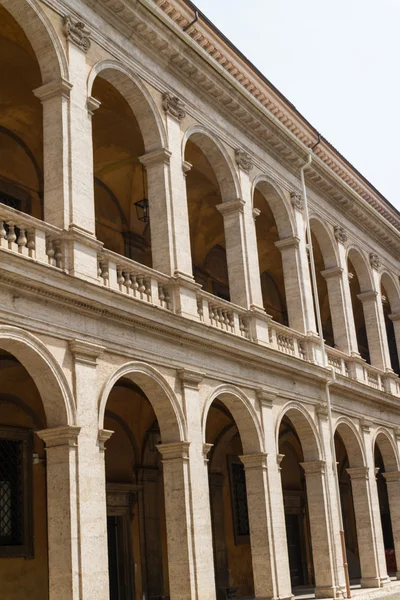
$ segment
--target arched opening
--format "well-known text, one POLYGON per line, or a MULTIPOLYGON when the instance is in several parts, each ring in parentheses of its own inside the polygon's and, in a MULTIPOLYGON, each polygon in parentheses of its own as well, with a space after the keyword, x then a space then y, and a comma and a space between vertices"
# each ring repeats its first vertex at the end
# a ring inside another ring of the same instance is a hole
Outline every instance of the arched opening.
POLYGON ((24 31, 6 9, 0 5, 0 79, 1 83, 0 106, 0 203, 31 215, 39 219, 43 219, 43 119, 41 101, 33 95, 33 90, 41 86, 42 82, 40 67, 32 47, 24 31))
POLYGON ((226 404, 218 397, 213 401, 207 414, 206 429, 206 442, 213 445, 208 457, 210 499, 216 588, 218 600, 234 597, 254 597, 254 585, 250 539, 250 531, 245 472, 244 466, 239 457, 243 454, 242 440, 236 422, 226 404))
POLYGON ((237 199, 232 174, 224 156, 213 140, 203 133, 192 133, 185 144, 184 157, 190 168, 186 174, 186 185, 193 274, 196 282, 201 284, 204 290, 226 300, 230 300, 230 296, 227 254, 224 225, 224 218, 217 208, 223 202, 237 199))
POLYGON ((281 477, 283 494, 290 575, 292 588, 305 585, 314 585, 315 581, 312 548, 309 512, 307 498, 307 490, 305 474, 300 464, 305 462, 301 442, 292 421, 285 415, 281 422, 279 432, 279 452, 282 456, 281 467, 281 477))
MULTIPOLYGON (((280 235, 273 211, 282 201, 278 193, 274 187, 263 180, 257 184, 254 193, 254 208, 259 212, 255 222, 263 304, 266 312, 276 321, 284 325, 289 325, 282 259, 280 250, 274 244, 279 241, 280 235)), ((281 218, 289 218, 286 216, 281 214, 281 218)))
POLYGON ((99 108, 94 112, 92 120, 94 169, 94 193, 95 199, 96 233, 97 238, 104 243, 105 248, 145 265, 152 266, 150 230, 150 221, 145 219, 137 203, 148 199, 147 175, 138 158, 145 153, 145 145, 141 130, 131 106, 118 89, 103 76, 101 71, 94 81, 91 93, 93 97, 101 103, 99 108))
MULTIPOLYGON (((379 432, 375 441, 374 454, 377 486, 385 554, 388 575, 395 575, 397 572, 397 560, 391 511, 391 503, 397 504, 398 500, 397 489, 388 489, 392 485, 390 477, 392 472, 397 479, 398 471, 398 463, 396 458, 395 451, 389 437, 384 432, 379 432)), ((397 515, 396 507, 393 515, 397 515)))
POLYGON ((341 506, 345 539, 346 549, 350 579, 359 579, 361 575, 359 550, 352 489, 351 480, 347 470, 350 466, 347 450, 342 438, 337 431, 334 437, 337 462, 338 464, 337 468, 339 483, 341 506))
POLYGON ((322 325, 323 336, 327 345, 335 347, 336 340, 335 339, 327 281, 323 275, 323 271, 336 266, 336 259, 334 250, 328 232, 319 220, 311 217, 310 221, 313 251, 318 293, 318 300, 320 309, 322 325))
POLYGON ((105 455, 110 600, 130 600, 134 598, 163 598, 169 596, 168 561, 162 461, 156 446, 163 441, 154 409, 142 387, 137 384, 134 376, 122 376, 113 385, 108 397, 104 417, 104 427, 114 432, 106 445, 105 455))
POLYGON ((384 317, 388 344, 391 366, 394 372, 400 375, 400 367, 396 336, 394 324, 390 316, 391 315, 398 312, 400 308, 400 299, 394 283, 387 273, 383 273, 381 280, 381 297, 384 317))
POLYGON ((47 420, 41 396, 31 376, 15 355, 0 349, 0 557, 0 567, 1 595, 5 598, 23 599, 28 596, 34 600, 41 600, 48 597, 49 589, 48 547, 47 534, 46 463, 44 444, 34 432, 47 427, 47 420))
POLYGON ((363 292, 368 291, 368 277, 365 272, 367 268, 358 252, 352 249, 349 253, 348 258, 348 268, 351 298, 358 346, 358 350, 361 356, 367 363, 371 363, 369 346, 363 306, 362 302, 358 296, 363 292))

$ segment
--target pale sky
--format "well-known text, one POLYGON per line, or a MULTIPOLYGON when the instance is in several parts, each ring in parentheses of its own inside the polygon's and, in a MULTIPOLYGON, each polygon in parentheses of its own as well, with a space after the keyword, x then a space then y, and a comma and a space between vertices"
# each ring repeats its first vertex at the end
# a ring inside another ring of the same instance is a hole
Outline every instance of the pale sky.
POLYGON ((308 121, 376 187, 400 211, 400 183, 399 179, 400 146, 400 0, 194 0, 197 6, 231 41, 296 107, 308 121))

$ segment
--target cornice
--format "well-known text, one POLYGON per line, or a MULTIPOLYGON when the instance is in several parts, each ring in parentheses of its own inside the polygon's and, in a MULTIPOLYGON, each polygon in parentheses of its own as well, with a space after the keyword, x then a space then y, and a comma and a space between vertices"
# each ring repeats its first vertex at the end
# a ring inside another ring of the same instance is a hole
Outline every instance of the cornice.
MULTIPOLYGON (((190 80, 199 95, 203 95, 209 103, 215 104, 223 115, 237 126, 249 140, 263 149, 298 179, 299 168, 316 139, 316 134, 310 126, 276 90, 249 68, 247 64, 209 28, 201 22, 186 32, 181 31, 194 17, 183 0, 138 0, 131 2, 124 0, 82 0, 87 6, 113 26, 121 34, 165 64, 168 70, 184 83, 190 80), (255 77, 259 83, 259 88, 268 100, 263 99, 252 86, 249 77, 255 77), (225 80, 231 84, 228 88, 225 80)), ((393 256, 398 256, 400 244, 400 216, 373 188, 366 183, 326 141, 322 140, 317 149, 312 168, 307 170, 307 182, 312 190, 330 202, 340 206, 340 210, 357 226, 377 242, 384 245, 393 256)), ((113 55, 130 63, 134 58, 126 54, 126 50, 108 39, 95 19, 98 27, 87 18, 87 23, 91 30, 92 41, 99 44, 113 55)), ((79 0, 41 0, 60 14, 65 14, 66 7, 76 16, 84 20, 80 13, 79 0)), ((166 91, 165 83, 155 80, 151 73, 142 73, 143 77, 162 92, 166 91)), ((272 170, 257 158, 253 163, 263 170, 272 170)), ((195 115, 195 110, 186 102, 187 112, 195 115)), ((236 140, 229 143, 237 148, 236 140)))

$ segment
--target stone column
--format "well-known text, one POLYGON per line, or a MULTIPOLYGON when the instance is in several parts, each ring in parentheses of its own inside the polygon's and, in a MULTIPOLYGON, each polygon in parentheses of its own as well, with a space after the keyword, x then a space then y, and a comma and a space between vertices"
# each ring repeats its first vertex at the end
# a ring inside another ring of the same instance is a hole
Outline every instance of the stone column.
POLYGON ((374 539, 376 551, 376 556, 379 572, 380 584, 383 585, 389 581, 387 570, 383 536, 380 509, 378 492, 376 480, 376 476, 375 461, 372 440, 371 429, 372 424, 364 419, 361 422, 361 428, 363 433, 366 462, 368 470, 368 475, 367 483, 369 487, 369 491, 371 510, 371 523, 373 530, 374 539))
POLYGON ((332 553, 332 560, 335 577, 335 583, 337 595, 343 595, 346 585, 344 567, 344 559, 341 540, 340 536, 341 524, 340 516, 341 506, 338 506, 335 473, 333 466, 333 462, 335 459, 332 455, 331 445, 330 441, 331 437, 328 419, 328 413, 327 406, 324 404, 317 408, 320 435, 323 444, 324 454, 326 461, 325 476, 327 512, 330 522, 332 553))
POLYGON ((104 443, 112 433, 98 429, 98 406, 99 388, 97 360, 105 349, 100 346, 76 339, 70 342, 70 349, 73 356, 74 372, 74 395, 76 399, 77 421, 81 427, 77 450, 78 486, 78 519, 80 540, 81 564, 81 600, 89 600, 94 597, 98 600, 108 600, 108 568, 106 496, 104 453, 104 443))
MULTIPOLYGON (((299 226, 300 231, 294 237, 282 239, 275 243, 276 247, 281 251, 282 258, 287 306, 290 327, 302 333, 315 333, 316 329, 315 316, 306 245, 304 229, 299 226)), ((296 213, 301 212, 296 209, 296 213)))
POLYGON ((362 303, 366 328, 371 364, 376 367, 383 370, 387 369, 388 360, 390 361, 387 344, 387 336, 383 337, 380 323, 379 312, 378 292, 374 290, 370 290, 359 294, 358 297, 362 303), (386 357, 386 350, 388 355, 386 357))
POLYGON ((329 509, 327 498, 329 491, 327 488, 325 478, 325 461, 319 460, 300 463, 305 472, 307 492, 307 500, 309 513, 315 580, 315 594, 316 598, 324 598, 328 597, 335 598, 342 595, 342 589, 337 590, 336 578, 336 562, 335 549, 332 543, 331 531, 329 519, 329 509))
POLYGON ((356 334, 349 281, 345 242, 347 241, 347 235, 342 226, 335 226, 335 237, 337 241, 338 258, 338 266, 326 269, 321 273, 327 282, 328 293, 335 343, 341 351, 353 356, 359 357, 358 347, 356 334))
POLYGON ((386 327, 382 302, 381 286, 380 263, 379 255, 371 253, 369 257, 372 270, 373 282, 373 289, 376 294, 376 306, 375 310, 371 311, 371 317, 367 317, 364 311, 367 328, 368 338, 371 356, 371 363, 378 367, 379 365, 372 361, 372 343, 373 344, 374 360, 381 363, 384 370, 392 373, 392 368, 389 349, 386 327), (367 322, 367 318, 371 319, 374 313, 376 321, 371 321, 371 326, 369 330, 367 322), (369 342, 370 330, 371 328, 373 338, 373 342, 369 342))
POLYGON ((382 473, 386 480, 392 528, 397 566, 397 571, 396 575, 397 579, 400 579, 400 500, 400 471, 395 471, 389 472, 382 473))
MULTIPOLYGON (((265 448, 267 452, 266 459, 267 468, 265 473, 267 480, 267 486, 265 492, 267 496, 267 501, 265 517, 267 521, 264 526, 269 531, 270 539, 271 575, 272 597, 282 599, 293 597, 292 596, 287 541, 283 495, 282 488, 280 464, 282 457, 278 452, 275 441, 273 406, 276 397, 267 391, 260 389, 257 393, 264 435, 265 448)), ((269 576, 266 571, 265 576, 269 576)))
POLYGON ((67 237, 69 248, 65 252, 65 262, 69 271, 73 274, 90 280, 97 279, 97 254, 102 245, 95 241, 95 222, 91 117, 93 110, 100 105, 96 100, 87 98, 87 77, 86 52, 90 46, 89 33, 77 23, 65 16, 65 29, 70 81, 50 82, 33 91, 43 103, 44 155, 44 217, 46 221, 64 230, 70 231, 67 237))
MULTIPOLYGON (((245 467, 248 510, 250 530, 250 538, 255 594, 256 598, 276 598, 278 574, 276 568, 280 557, 274 556, 274 547, 272 539, 272 533, 271 506, 269 500, 267 473, 267 453, 262 453, 239 456, 245 467)), ((278 596, 291 599, 292 595, 289 587, 286 596, 278 596)), ((287 548, 286 553, 282 551, 282 557, 284 561, 287 554, 287 548)))
POLYGON ((198 490, 191 488, 192 481, 196 478, 195 473, 199 466, 197 459, 193 465, 194 472, 191 473, 194 452, 190 452, 190 442, 178 442, 176 443, 159 444, 158 448, 162 455, 164 480, 169 579, 170 595, 173 600, 215 600, 215 591, 213 557, 209 511, 205 509, 205 498, 208 493, 208 487, 202 490, 201 497, 197 497, 198 490))
POLYGON ((80 557, 78 490, 77 447, 80 427, 67 426, 39 431, 38 436, 46 443, 47 501, 48 540, 49 584, 49 600, 80 600, 80 557))
POLYGON ((217 598, 219 590, 225 591, 229 586, 229 570, 227 552, 225 540, 225 520, 223 497, 224 474, 219 472, 211 472, 209 477, 211 510, 212 516, 213 544, 214 549, 215 575, 217 591, 217 598))
POLYGON ((381 587, 386 581, 385 577, 381 577, 377 552, 378 551, 375 536, 371 506, 369 482, 369 471, 368 467, 355 467, 346 469, 351 479, 358 543, 361 571, 361 587, 381 587))

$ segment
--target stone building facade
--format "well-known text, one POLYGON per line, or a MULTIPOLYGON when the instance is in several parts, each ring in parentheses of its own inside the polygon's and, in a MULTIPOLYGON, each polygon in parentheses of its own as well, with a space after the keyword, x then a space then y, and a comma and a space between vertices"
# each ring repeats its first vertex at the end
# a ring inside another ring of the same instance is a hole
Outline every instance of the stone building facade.
POLYGON ((0 598, 42 600, 210 600, 234 597, 287 599, 302 585, 314 586, 316 597, 344 597, 345 574, 340 532, 343 526, 350 576, 367 588, 384 588, 396 574, 396 554, 400 562, 400 285, 400 215, 294 108, 187 0, 0 0, 0 598), (318 335, 309 261, 314 262, 324 345, 318 335), (299 171, 312 158, 305 174, 311 235, 309 240, 299 171))

